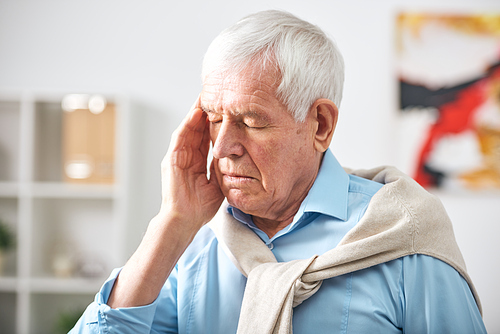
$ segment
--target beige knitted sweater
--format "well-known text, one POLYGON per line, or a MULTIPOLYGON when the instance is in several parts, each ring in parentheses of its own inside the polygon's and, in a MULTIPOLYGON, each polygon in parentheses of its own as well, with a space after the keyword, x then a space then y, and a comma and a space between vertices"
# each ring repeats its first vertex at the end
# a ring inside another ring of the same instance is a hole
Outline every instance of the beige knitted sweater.
POLYGON ((224 204, 209 225, 216 235, 221 246, 236 266, 248 279, 243 300, 238 329, 238 334, 292 333, 293 308, 312 295, 320 288, 322 280, 366 268, 412 254, 422 254, 434 257, 447 263, 456 269, 467 280, 481 312, 481 306, 477 293, 467 273, 465 264, 455 239, 451 222, 440 201, 421 187, 412 179, 394 168, 388 167, 381 167, 376 169, 351 171, 352 174, 385 184, 372 198, 365 214, 355 227, 346 234, 337 247, 323 254, 309 259, 278 263, 273 254, 254 232, 227 213, 227 204, 224 204))

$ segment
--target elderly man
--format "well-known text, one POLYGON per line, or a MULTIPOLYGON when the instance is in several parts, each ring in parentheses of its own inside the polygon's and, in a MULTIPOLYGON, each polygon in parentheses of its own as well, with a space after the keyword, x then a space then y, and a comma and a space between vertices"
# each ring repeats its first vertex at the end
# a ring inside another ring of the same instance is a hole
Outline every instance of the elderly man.
POLYGON ((138 249, 122 269, 114 271, 73 331, 88 333, 293 333, 485 333, 478 299, 453 236, 451 225, 440 203, 408 177, 389 167, 347 173, 328 150, 337 122, 343 82, 343 60, 336 47, 320 29, 287 13, 276 11, 265 11, 247 17, 220 34, 210 46, 203 63, 203 90, 194 105, 172 137, 168 152, 162 164, 163 195, 160 213, 153 218, 138 249), (209 174, 206 167, 211 141, 213 158, 209 174))

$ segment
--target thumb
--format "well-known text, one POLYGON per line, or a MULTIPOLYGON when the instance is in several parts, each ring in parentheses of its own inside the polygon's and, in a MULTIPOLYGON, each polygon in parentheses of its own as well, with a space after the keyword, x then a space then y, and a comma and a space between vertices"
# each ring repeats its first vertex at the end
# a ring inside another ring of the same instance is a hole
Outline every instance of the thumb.
POLYGON ((218 159, 214 158, 213 159, 210 165, 209 174, 210 172, 209 179, 209 183, 215 185, 220 188, 220 186, 216 173, 215 165, 218 159))

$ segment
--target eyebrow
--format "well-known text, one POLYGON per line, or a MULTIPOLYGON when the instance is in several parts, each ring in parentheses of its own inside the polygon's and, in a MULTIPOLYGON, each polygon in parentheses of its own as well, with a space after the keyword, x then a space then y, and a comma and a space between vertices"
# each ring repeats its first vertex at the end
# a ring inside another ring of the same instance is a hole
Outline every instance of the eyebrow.
MULTIPOLYGON (((253 110, 248 110, 250 111, 241 112, 237 112, 233 111, 230 113, 236 116, 248 117, 250 118, 260 120, 269 121, 269 117, 268 116, 253 110)), ((223 114, 220 112, 218 112, 210 109, 203 106, 201 106, 202 111, 208 114, 210 113, 213 114, 223 114)))
POLYGON ((203 112, 208 113, 216 113, 216 112, 203 106, 199 107, 201 108, 203 112))

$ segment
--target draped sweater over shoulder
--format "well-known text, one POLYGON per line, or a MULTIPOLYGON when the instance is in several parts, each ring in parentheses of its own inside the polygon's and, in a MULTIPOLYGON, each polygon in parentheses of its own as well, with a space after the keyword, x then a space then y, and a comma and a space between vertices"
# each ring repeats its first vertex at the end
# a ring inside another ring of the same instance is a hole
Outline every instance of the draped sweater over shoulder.
POLYGON ((433 195, 429 193, 408 176, 392 167, 382 167, 370 170, 347 171, 352 174, 385 184, 372 198, 364 215, 355 227, 348 232, 336 247, 325 253, 311 258, 278 263, 273 254, 257 235, 246 226, 235 220, 227 211, 227 203, 223 204, 221 208, 209 225, 214 232, 221 246, 234 264, 248 279, 245 290, 238 328, 238 334, 269 333, 292 333, 293 307, 298 305, 318 291, 323 280, 370 267, 412 254, 421 254, 431 256, 449 264, 468 282, 480 311, 481 307, 477 293, 467 273, 465 263, 455 239, 451 222, 441 202, 433 195))

